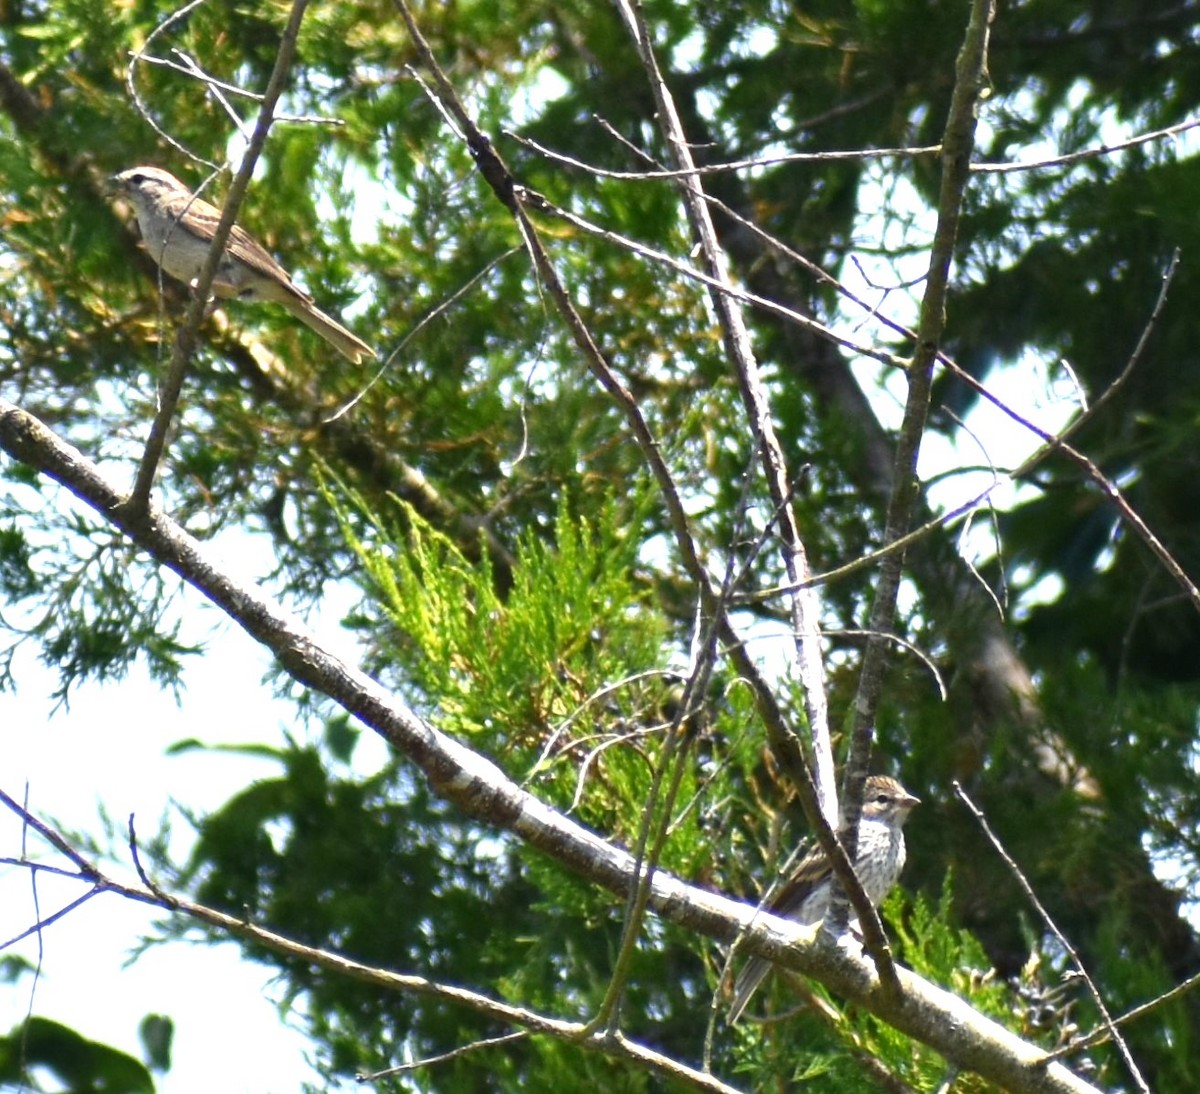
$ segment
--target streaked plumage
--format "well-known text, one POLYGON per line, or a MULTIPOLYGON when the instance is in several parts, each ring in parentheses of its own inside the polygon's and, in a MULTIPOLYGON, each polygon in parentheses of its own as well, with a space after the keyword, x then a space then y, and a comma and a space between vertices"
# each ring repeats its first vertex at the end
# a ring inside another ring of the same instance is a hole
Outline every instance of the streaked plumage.
MULTIPOLYGON (((871 902, 877 906, 894 885, 904 865, 906 854, 902 828, 910 812, 919 802, 894 779, 886 776, 870 776, 865 783, 863 805, 859 829, 856 871, 871 902)), ((822 849, 817 845, 800 862, 791 876, 766 908, 772 913, 805 925, 817 924, 826 915, 830 901, 832 868, 822 849)), ((751 956, 737 977, 728 1019, 731 1025, 737 1021, 757 989, 772 967, 771 962, 751 956)))

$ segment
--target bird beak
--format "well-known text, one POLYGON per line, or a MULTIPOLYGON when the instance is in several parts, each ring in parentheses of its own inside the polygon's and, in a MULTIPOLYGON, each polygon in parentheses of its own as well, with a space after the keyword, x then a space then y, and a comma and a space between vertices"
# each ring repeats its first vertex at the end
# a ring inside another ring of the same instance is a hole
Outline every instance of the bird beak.
POLYGON ((904 798, 899 803, 906 813, 910 811, 921 803, 921 799, 907 793, 904 798))

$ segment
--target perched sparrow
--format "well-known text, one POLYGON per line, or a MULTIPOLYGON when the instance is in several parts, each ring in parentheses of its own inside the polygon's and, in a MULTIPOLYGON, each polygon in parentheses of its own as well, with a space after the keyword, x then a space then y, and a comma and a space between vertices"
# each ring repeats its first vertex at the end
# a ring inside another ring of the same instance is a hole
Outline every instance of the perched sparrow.
MULTIPOLYGON (((220 217, 220 210, 201 198, 194 196, 187 186, 165 170, 152 166, 138 166, 113 176, 114 186, 132 202, 148 252, 167 274, 192 286, 205 260, 220 217)), ((278 303, 354 363, 377 356, 373 349, 314 305, 312 298, 293 283, 288 273, 247 233, 235 224, 227 240, 226 249, 211 286, 217 297, 278 303)))
MULTIPOLYGON (((911 810, 920 802, 893 779, 885 776, 871 776, 866 781, 858 837, 856 872, 871 903, 877 906, 894 885, 905 862, 906 853, 902 828, 911 810)), ((804 925, 814 925, 825 917, 830 902, 832 869, 822 849, 817 845, 802 859, 792 875, 766 909, 772 913, 804 925)), ((734 1024, 773 965, 760 957, 751 957, 737 976, 728 1021, 734 1024)))

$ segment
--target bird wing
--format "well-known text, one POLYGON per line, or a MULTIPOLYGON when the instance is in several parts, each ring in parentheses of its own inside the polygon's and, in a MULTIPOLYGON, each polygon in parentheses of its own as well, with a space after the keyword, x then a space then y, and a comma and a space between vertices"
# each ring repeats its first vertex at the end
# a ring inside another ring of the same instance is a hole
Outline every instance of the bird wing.
POLYGON ((830 862, 819 845, 815 845, 803 858, 788 879, 771 900, 768 907, 771 912, 785 917, 799 910, 805 901, 820 884, 828 879, 832 873, 830 862))
MULTIPOLYGON (((289 290, 302 300, 311 303, 311 297, 294 285, 288 272, 248 233, 235 223, 230 232, 226 247, 230 255, 266 277, 277 279, 285 289, 289 290)), ((179 222, 186 212, 205 222, 210 239, 216 229, 221 217, 221 211, 204 199, 194 195, 175 194, 169 197, 167 202, 169 214, 179 222)))

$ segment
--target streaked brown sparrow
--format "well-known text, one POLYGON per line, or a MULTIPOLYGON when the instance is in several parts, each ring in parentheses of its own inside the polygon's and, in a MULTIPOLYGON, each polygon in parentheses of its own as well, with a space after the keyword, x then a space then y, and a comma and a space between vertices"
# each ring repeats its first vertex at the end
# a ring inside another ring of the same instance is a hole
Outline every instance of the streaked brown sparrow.
MULTIPOLYGON (((134 208, 145 244, 154 261, 169 275, 192 286, 204 262, 220 218, 220 210, 196 195, 181 181, 162 168, 140 165, 113 176, 114 187, 128 198, 134 208)), ((296 286, 281 265, 243 229, 235 225, 227 239, 226 250, 213 281, 212 292, 218 297, 278 303, 354 363, 377 356, 374 350, 350 331, 315 306, 312 297, 296 286)))
MULTIPOLYGON (((877 907, 894 885, 905 863, 906 852, 902 828, 910 812, 920 802, 894 779, 884 776, 871 776, 865 782, 855 870, 869 899, 877 907)), ((772 913, 804 925, 815 925, 827 915, 832 889, 832 868, 822 849, 817 845, 802 859, 791 876, 766 908, 772 913)), ((737 976, 728 1020, 731 1025, 736 1022, 773 965, 760 957, 751 957, 737 976)))

